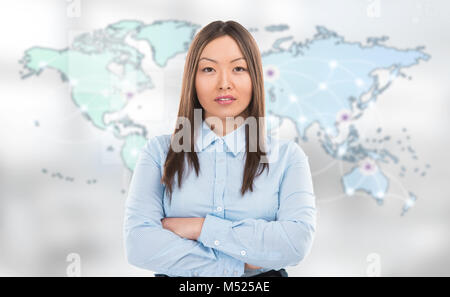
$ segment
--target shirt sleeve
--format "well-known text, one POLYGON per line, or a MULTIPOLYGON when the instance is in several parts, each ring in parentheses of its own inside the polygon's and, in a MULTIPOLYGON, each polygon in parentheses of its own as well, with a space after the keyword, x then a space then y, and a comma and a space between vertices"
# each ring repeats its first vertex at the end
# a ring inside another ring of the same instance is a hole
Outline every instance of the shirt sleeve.
POLYGON ((128 262, 137 267, 164 274, 180 276, 241 276, 244 272, 244 262, 219 251, 204 246, 200 242, 184 238, 162 227, 161 220, 164 216, 163 203, 163 193, 165 186, 160 183, 161 175, 161 167, 158 162, 159 158, 154 158, 158 151, 158 140, 154 137, 148 141, 142 150, 137 161, 130 184, 129 193, 125 205, 124 225, 123 226, 125 251, 128 262))
POLYGON ((294 266, 304 259, 311 249, 315 233, 316 223, 316 215, 315 198, 308 158, 298 144, 290 141, 290 158, 281 181, 279 191, 279 206, 276 221, 268 221, 261 219, 245 219, 237 221, 232 221, 218 217, 212 214, 206 216, 198 241, 202 242, 207 247, 212 247, 246 263, 272 269, 279 269, 289 266, 294 266))

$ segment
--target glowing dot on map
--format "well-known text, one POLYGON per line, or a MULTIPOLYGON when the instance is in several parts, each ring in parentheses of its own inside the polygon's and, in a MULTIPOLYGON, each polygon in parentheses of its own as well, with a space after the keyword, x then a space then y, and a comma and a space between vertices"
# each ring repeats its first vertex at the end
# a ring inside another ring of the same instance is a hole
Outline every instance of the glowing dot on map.
POLYGON ((323 82, 321 83, 319 83, 319 89, 323 90, 327 89, 327 84, 323 82))
POLYGON ((267 81, 276 81, 279 77, 280 72, 277 66, 275 65, 268 65, 263 68, 264 78, 267 81))
POLYGON ((367 158, 361 162, 359 167, 361 174, 366 175, 372 175, 376 173, 378 169, 378 168, 374 160, 367 158))
POLYGON ((335 60, 331 60, 329 63, 329 67, 332 69, 336 68, 337 66, 337 61, 335 60))
POLYGON ((355 84, 359 87, 363 86, 364 85, 364 81, 362 79, 358 78, 356 79, 355 80, 355 84))
POLYGON ((345 193, 346 191, 346 194, 350 196, 353 195, 354 195, 355 191, 353 188, 346 188, 345 193))
POLYGON ((306 122, 307 120, 308 119, 304 116, 300 116, 299 118, 299 122, 302 123, 306 122))
POLYGON ((352 115, 351 111, 347 109, 343 109, 338 112, 337 115, 336 121, 340 123, 347 123, 351 121, 352 115))
POLYGON ((43 68, 47 66, 47 62, 40 62, 39 65, 40 68, 43 68))
POLYGON ((345 154, 346 153, 346 149, 344 147, 340 147, 338 151, 338 155, 341 156, 345 154))
POLYGON ((78 84, 78 80, 74 79, 70 80, 70 85, 72 86, 76 86, 78 84))
POLYGON ((81 111, 84 112, 88 111, 87 110, 87 106, 86 105, 82 105, 81 107, 81 111))
POLYGON ((376 196, 379 198, 383 198, 384 197, 384 193, 380 191, 381 192, 377 192, 376 196))
POLYGON ((292 102, 297 102, 298 100, 298 98, 294 95, 290 95, 289 99, 291 103, 292 102))
POLYGON ((138 152, 136 149, 133 149, 131 152, 132 155, 135 156, 139 153, 138 152))
POLYGON ((409 200, 406 200, 405 205, 407 207, 411 207, 415 205, 415 201, 411 199, 407 199, 409 200))

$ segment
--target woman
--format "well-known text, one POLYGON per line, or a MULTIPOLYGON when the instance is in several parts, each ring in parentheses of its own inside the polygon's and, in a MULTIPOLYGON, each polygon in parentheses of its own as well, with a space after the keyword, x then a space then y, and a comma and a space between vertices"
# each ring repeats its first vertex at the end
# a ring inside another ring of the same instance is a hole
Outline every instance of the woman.
POLYGON ((241 25, 232 21, 215 21, 203 28, 195 37, 189 48, 185 64, 177 126, 173 134, 151 137, 144 147, 134 170, 126 205, 124 228, 126 254, 129 264, 156 272, 155 276, 287 276, 284 267, 297 265, 310 251, 315 232, 316 220, 315 199, 308 158, 298 144, 290 140, 282 140, 266 136, 264 123, 265 111, 263 76, 261 58, 257 45, 250 33, 241 25))

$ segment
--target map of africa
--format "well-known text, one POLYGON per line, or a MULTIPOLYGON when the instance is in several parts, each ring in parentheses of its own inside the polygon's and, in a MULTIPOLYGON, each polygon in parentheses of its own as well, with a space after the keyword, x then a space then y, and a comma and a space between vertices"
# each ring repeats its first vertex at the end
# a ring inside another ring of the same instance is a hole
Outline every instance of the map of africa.
MULTIPOLYGON (((393 141, 389 135, 381 136, 382 128, 376 129, 381 138, 362 139, 357 126, 352 122, 364 115, 365 111, 373 106, 384 91, 399 77, 406 77, 402 69, 418 65, 420 61, 428 61, 430 57, 421 46, 411 49, 401 49, 385 46, 388 36, 367 38, 366 44, 346 41, 342 36, 321 26, 316 26, 317 31, 313 38, 302 43, 294 41, 292 35, 277 39, 270 50, 261 53, 265 80, 267 127, 268 131, 280 126, 283 121, 289 120, 295 123, 298 138, 308 142, 307 132, 314 123, 320 128, 317 134, 322 149, 333 159, 351 164, 353 169, 340 176, 344 194, 351 196, 357 191, 364 191, 379 204, 383 205, 391 180, 381 168, 381 163, 395 163, 401 168, 400 177, 404 176, 407 167, 399 163, 399 158, 384 148, 375 150, 369 144, 393 141), (282 43, 290 43, 287 50, 281 47, 282 43)), ((56 49, 37 46, 26 49, 20 62, 24 66, 20 74, 23 79, 39 75, 45 70, 60 72, 62 81, 69 84, 71 88, 70 97, 93 127, 113 133, 115 137, 122 140, 121 158, 125 167, 133 171, 140 151, 149 137, 146 127, 136 119, 126 115, 118 119, 106 121, 105 116, 122 110, 137 94, 147 89, 158 88, 150 74, 145 72, 142 66, 144 55, 139 49, 127 42, 128 38, 147 42, 152 50, 154 64, 164 69, 170 59, 186 53, 193 38, 202 25, 177 20, 157 21, 150 24, 132 20, 123 20, 93 32, 77 35, 68 48, 56 49)), ((409 190, 400 214, 405 214, 416 202, 417 196, 409 190)), ((414 159, 418 158, 413 148, 404 140, 397 140, 397 144, 414 159)), ((264 27, 267 32, 288 30, 288 24, 264 27)), ((414 172, 423 177, 430 165, 426 164, 425 169, 414 168, 414 172)), ((407 129, 403 127, 402 132, 407 133, 407 129)))

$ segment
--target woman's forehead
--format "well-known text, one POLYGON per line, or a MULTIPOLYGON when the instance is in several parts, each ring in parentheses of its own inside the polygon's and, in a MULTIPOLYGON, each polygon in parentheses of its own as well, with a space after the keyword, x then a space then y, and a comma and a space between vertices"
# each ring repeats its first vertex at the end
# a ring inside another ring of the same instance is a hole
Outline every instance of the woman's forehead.
POLYGON ((209 57, 213 59, 216 59, 211 55, 217 54, 240 57, 241 55, 242 57, 242 53, 237 43, 233 38, 226 36, 222 36, 211 41, 206 45, 202 52, 202 54, 209 57))

